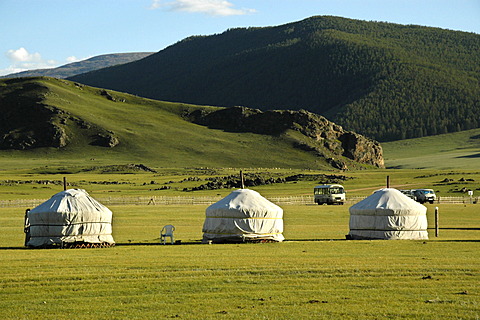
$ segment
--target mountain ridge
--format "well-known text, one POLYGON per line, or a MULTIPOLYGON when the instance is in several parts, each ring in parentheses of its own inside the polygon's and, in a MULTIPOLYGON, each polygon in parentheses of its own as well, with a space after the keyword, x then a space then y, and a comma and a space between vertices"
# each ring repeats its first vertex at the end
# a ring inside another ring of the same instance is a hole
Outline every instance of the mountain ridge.
POLYGON ((95 70, 115 65, 127 63, 142 59, 154 53, 152 52, 135 52, 131 53, 121 53, 105 54, 96 56, 83 60, 63 65, 55 68, 30 70, 14 73, 3 76, 0 76, 0 78, 7 78, 30 77, 45 76, 59 78, 61 79, 70 77, 95 70))
POLYGON ((369 22, 329 16, 318 16, 278 26, 257 28, 235 28, 212 36, 191 36, 143 60, 120 66, 112 67, 72 77, 71 80, 160 100, 231 107, 244 106, 263 110, 276 109, 308 110, 323 115, 348 129, 382 141, 388 141, 470 129, 480 126, 476 115, 480 110, 480 36, 476 34, 427 27, 379 22, 369 22))

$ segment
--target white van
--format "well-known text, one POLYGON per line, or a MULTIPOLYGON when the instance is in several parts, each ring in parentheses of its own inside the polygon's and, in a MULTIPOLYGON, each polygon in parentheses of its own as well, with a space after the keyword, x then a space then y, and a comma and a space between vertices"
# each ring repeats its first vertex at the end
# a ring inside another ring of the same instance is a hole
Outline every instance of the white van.
POLYGON ((433 189, 416 189, 415 191, 414 189, 414 194, 416 197, 416 201, 417 201, 423 204, 423 203, 428 202, 432 204, 434 203, 436 199, 436 195, 433 189))
POLYGON ((314 187, 314 202, 319 205, 324 204, 338 204, 343 205, 346 199, 344 187, 338 184, 332 184, 330 185, 320 185, 314 187))

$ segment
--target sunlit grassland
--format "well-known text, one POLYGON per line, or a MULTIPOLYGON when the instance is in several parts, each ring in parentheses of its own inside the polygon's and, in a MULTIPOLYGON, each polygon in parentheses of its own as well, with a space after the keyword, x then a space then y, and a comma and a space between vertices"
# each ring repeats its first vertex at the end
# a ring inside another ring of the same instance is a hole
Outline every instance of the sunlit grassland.
MULTIPOLYGON (((480 170, 416 170, 412 169, 392 170, 365 170, 341 172, 337 171, 261 168, 161 168, 153 167, 158 172, 115 172, 101 166, 92 166, 87 163, 80 165, 69 164, 64 162, 56 165, 43 161, 38 161, 34 167, 0 170, 0 200, 31 199, 47 199, 63 189, 62 182, 64 176, 67 180, 69 188, 79 188, 87 190, 91 195, 98 198, 132 196, 155 197, 171 196, 194 197, 208 196, 221 197, 225 196, 232 190, 226 189, 193 191, 183 191, 207 183, 209 178, 222 177, 233 175, 239 176, 239 171, 243 170, 244 174, 261 174, 274 177, 287 177, 299 174, 310 175, 320 174, 345 176, 347 180, 337 180, 347 189, 347 197, 367 196, 377 189, 385 187, 388 175, 391 187, 402 189, 431 188, 435 190, 438 196, 450 196, 463 197, 467 195, 459 190, 463 188, 473 190, 476 197, 480 194, 480 170), (44 184, 40 181, 49 181, 49 184, 44 184), (160 189, 166 186, 170 189, 160 189)), ((268 197, 311 196, 315 185, 321 183, 316 179, 257 186, 253 189, 268 197)))
POLYGON ((385 163, 387 167, 394 168, 416 168, 439 169, 465 169, 480 168, 480 128, 471 130, 433 136, 382 143, 385 157, 385 163))
POLYGON ((480 315, 480 219, 476 205, 440 205, 441 236, 435 239, 433 231, 433 206, 428 206, 430 241, 346 241, 344 236, 348 231, 348 208, 344 206, 283 206, 286 241, 282 243, 209 245, 199 244, 206 206, 113 206, 116 247, 105 249, 69 249, 35 250, 23 249, 23 214, 14 208, 0 208, 1 241, 0 280, 0 317, 4 319, 71 319, 72 315, 77 319, 141 319, 164 318, 203 319, 306 319, 477 319, 480 315), (177 226, 176 239, 182 241, 181 245, 157 245, 160 227, 169 222, 177 226))
MULTIPOLYGON (((110 206, 114 214, 113 231, 117 246, 109 249, 31 250, 23 248, 23 207, 0 208, 0 319, 154 319, 158 318, 217 319, 480 319, 480 204, 427 204, 430 241, 347 241, 349 215, 347 206, 318 206, 312 205, 284 205, 285 243, 210 245, 199 244, 206 205, 110 206), (160 228, 166 224, 174 224, 180 245, 164 246, 158 244, 160 228), (440 209, 440 237, 434 238, 433 213, 435 205, 440 209)), ((98 96, 92 88, 76 88, 71 82, 43 81, 46 86, 55 86, 46 101, 63 107, 72 114, 113 131, 120 137, 121 144, 112 149, 89 146, 75 139, 64 149, 40 149, 32 151, 0 151, 0 200, 47 199, 64 188, 60 183, 65 176, 69 187, 86 189, 94 198, 179 196, 186 197, 225 197, 231 189, 183 191, 207 182, 207 178, 252 173, 280 176, 324 174, 345 175, 347 180, 340 180, 347 190, 347 197, 364 197, 385 186, 388 175, 391 186, 400 189, 433 188, 439 196, 465 196, 457 190, 468 188, 480 194, 480 168, 477 131, 384 144, 387 166, 404 168, 392 170, 354 170, 343 172, 331 169, 319 170, 314 156, 291 149, 286 140, 251 134, 238 134, 209 129, 184 122, 177 111, 186 106, 138 99, 134 96, 115 93, 123 102, 112 102, 98 96), (124 165, 129 163, 144 164, 157 172, 117 172, 112 165, 124 165), (158 190, 165 185, 171 189, 158 190)), ((266 197, 311 196, 313 187, 320 182, 314 179, 252 187, 266 197)))

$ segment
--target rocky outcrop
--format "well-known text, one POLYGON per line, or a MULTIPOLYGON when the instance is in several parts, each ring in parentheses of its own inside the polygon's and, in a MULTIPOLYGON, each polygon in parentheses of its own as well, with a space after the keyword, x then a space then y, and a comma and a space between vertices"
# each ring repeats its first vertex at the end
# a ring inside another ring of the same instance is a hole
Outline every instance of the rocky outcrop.
POLYGON ((3 115, 0 121, 0 149, 10 149, 23 150, 41 147, 50 147, 61 148, 67 146, 69 139, 65 129, 65 125, 69 115, 57 108, 43 104, 37 101, 24 104, 17 104, 15 110, 7 109, 3 109, 3 115), (19 113, 22 117, 17 117, 19 113))
MULTIPOLYGON (((112 132, 87 122, 57 107, 45 103, 44 98, 49 92, 48 88, 38 83, 29 82, 24 79, 11 79, 4 82, 12 86, 2 88, 5 92, 0 103, 0 150, 12 149, 23 150, 45 147, 62 148, 76 138, 74 134, 84 135, 90 138, 92 145, 108 147, 114 147, 120 143, 118 137, 112 132)), ((115 99, 106 90, 104 95, 108 100, 115 99)))
POLYGON ((338 138, 342 142, 343 154, 346 157, 352 159, 361 163, 372 164, 380 168, 384 168, 384 164, 383 153, 381 146, 378 142, 367 138, 359 134, 352 132, 346 132, 338 138))
POLYGON ((111 131, 107 131, 105 132, 101 132, 94 135, 92 136, 93 140, 90 145, 93 145, 105 147, 110 147, 110 148, 114 147, 120 143, 120 142, 117 136, 111 131))
POLYGON ((30 110, 26 109, 24 114, 23 123, 9 126, 3 126, 0 130, 0 149, 7 149, 24 150, 42 147, 64 148, 75 137, 66 134, 75 126, 84 131, 86 135, 91 137, 91 145, 113 148, 120 143, 119 139, 112 131, 108 131, 86 122, 62 110, 46 105, 38 103, 30 110), (33 114, 37 115, 36 119, 33 114))
POLYGON ((320 156, 324 157, 331 166, 340 169, 347 169, 347 163, 341 159, 346 158, 358 163, 371 165, 380 168, 384 168, 384 162, 382 148, 378 142, 353 132, 345 130, 341 127, 321 116, 305 110, 296 111, 284 110, 263 111, 244 107, 233 107, 215 111, 197 110, 187 115, 191 121, 211 128, 234 132, 249 132, 261 134, 276 135, 282 134, 290 130, 298 131, 309 139, 294 142, 294 146, 306 151, 314 151, 320 156))

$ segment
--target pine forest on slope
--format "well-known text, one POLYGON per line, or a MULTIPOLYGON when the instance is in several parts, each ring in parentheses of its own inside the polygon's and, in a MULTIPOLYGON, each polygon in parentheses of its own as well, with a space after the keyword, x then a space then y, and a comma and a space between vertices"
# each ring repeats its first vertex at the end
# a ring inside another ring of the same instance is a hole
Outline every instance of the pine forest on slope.
POLYGON ((231 29, 219 34, 208 36, 192 36, 142 60, 127 64, 103 69, 70 78, 82 83, 166 101, 223 106, 245 106, 263 110, 278 109, 307 110, 323 115, 348 129, 381 141, 389 141, 472 129, 480 126, 480 35, 476 34, 412 25, 402 25, 380 22, 369 22, 329 16, 317 16, 293 23, 272 27, 231 29))

